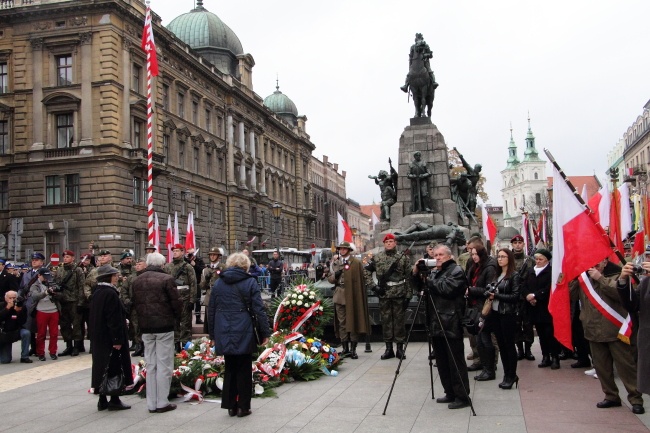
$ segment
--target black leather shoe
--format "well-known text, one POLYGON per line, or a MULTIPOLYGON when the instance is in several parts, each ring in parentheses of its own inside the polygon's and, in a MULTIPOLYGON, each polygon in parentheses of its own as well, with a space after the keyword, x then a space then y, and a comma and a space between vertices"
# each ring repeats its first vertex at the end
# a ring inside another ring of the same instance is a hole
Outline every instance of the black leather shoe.
POLYGON ((591 368, 591 363, 587 361, 578 361, 573 363, 572 363, 570 367, 573 368, 591 368))
POLYGON ((50 354, 50 358, 53 360, 57 360, 58 358, 57 354, 50 354))
POLYGON ((249 415, 253 413, 252 412, 250 409, 244 410, 240 408, 238 409, 237 410, 237 417, 244 417, 249 415))
POLYGON ((539 368, 543 368, 551 366, 551 361, 549 357, 545 356, 544 356, 541 361, 538 365, 539 368))
POLYGON ((41 361, 46 361, 46 358, 43 354, 42 356, 38 356, 38 359, 41 361))
POLYGON ((558 357, 553 357, 551 361, 551 366, 549 367, 553 370, 556 370, 560 368, 560 358, 558 357))
POLYGON ((597 408, 605 408, 618 407, 622 406, 622 404, 619 400, 618 402, 606 399, 596 404, 597 408))
POLYGON ((479 374, 473 378, 477 381, 486 381, 495 380, 495 374, 494 372, 490 372, 486 370, 484 370, 479 374))
MULTIPOLYGON (((108 411, 117 411, 130 409, 131 407, 130 405, 126 405, 122 402, 119 400, 117 401, 109 401, 107 408, 108 408, 108 411)), ((157 412, 159 411, 158 409, 157 412)))
POLYGON ((231 417, 233 417, 237 415, 237 409, 235 408, 230 408, 232 409, 228 409, 228 415, 231 417))
POLYGON ((104 398, 100 397, 97 406, 98 411, 102 411, 107 409, 108 407, 108 402, 104 396, 104 398))
POLYGON ((203 320, 199 317, 197 317, 196 320, 196 324, 204 324, 203 320))
POLYGON ((445 397, 440 397, 436 399, 436 403, 451 403, 455 401, 455 398, 448 395, 443 396, 445 397))
POLYGON ((632 412, 635 414, 644 414, 645 412, 645 410, 642 404, 633 404, 632 407, 632 412))
POLYGON ((525 359, 530 361, 534 361, 536 359, 535 357, 530 350, 527 350, 524 355, 525 359))
POLYGON ((470 371, 476 371, 483 370, 483 368, 482 364, 478 363, 479 364, 475 363, 467 367, 467 370, 470 371))
POLYGON ((156 409, 156 413, 163 413, 175 410, 177 407, 177 405, 171 403, 166 406, 165 407, 156 409))
POLYGON ((467 407, 471 406, 469 400, 461 399, 455 399, 455 401, 449 404, 448 407, 450 409, 458 409, 467 407))
POLYGON ((31 359, 27 358, 21 358, 20 361, 22 363, 33 363, 33 361, 31 359))

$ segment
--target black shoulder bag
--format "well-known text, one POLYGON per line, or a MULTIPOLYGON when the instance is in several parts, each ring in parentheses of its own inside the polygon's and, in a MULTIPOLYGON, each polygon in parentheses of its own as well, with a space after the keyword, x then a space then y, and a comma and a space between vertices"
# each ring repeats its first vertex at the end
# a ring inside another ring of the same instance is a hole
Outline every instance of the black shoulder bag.
POLYGON ((259 325, 258 320, 255 314, 252 309, 252 299, 251 301, 251 305, 248 304, 245 299, 241 292, 237 288, 237 293, 238 293, 251 319, 253 327, 253 331, 256 343, 259 347, 262 341, 259 334, 259 325))
POLYGON ((122 394, 124 390, 124 380, 125 382, 124 373, 121 364, 121 351, 113 349, 110 356, 99 387, 98 394, 110 396, 118 396, 122 394), (117 353, 117 357, 112 356, 117 353))

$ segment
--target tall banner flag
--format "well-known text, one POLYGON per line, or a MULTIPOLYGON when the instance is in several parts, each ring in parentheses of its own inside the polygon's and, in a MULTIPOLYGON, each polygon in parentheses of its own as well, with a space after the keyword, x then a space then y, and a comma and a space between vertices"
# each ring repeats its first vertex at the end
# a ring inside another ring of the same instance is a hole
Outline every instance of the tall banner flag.
POLYGON ((174 224, 173 241, 173 245, 179 244, 180 240, 179 234, 178 217, 177 212, 175 212, 174 219, 174 224))
POLYGON ((489 215, 485 206, 482 206, 482 226, 484 235, 488 241, 489 240, 492 245, 494 244, 494 240, 496 237, 497 231, 497 227, 492 219, 489 215))
POLYGON ((153 34, 149 1, 146 1, 147 5, 142 40, 142 49, 146 52, 147 58, 147 201, 148 223, 148 242, 155 245, 154 222, 153 191, 153 181, 152 122, 152 101, 151 76, 158 76, 158 66, 155 43, 153 34))
MULTIPOLYGON (((620 210, 621 205, 620 192, 618 189, 613 189, 611 196, 609 236, 612 242, 619 251, 624 251, 623 239, 621 227, 620 210)), ((611 261, 617 264, 621 262, 616 255, 612 253, 611 258, 610 256, 611 261)))
POLYGON ((589 207, 595 214, 596 219, 600 224, 605 229, 609 227, 610 214, 610 194, 609 194, 607 182, 605 182, 604 186, 595 194, 591 197, 587 203, 589 207))
POLYGON ((186 233, 185 246, 186 251, 190 249, 196 249, 195 231, 194 227, 194 223, 193 212, 189 212, 188 217, 186 233))
POLYGON ((338 230, 338 244, 339 244, 345 241, 350 243, 354 243, 353 242, 352 232, 347 222, 343 218, 341 214, 337 212, 338 230))
POLYGON ((172 263, 172 252, 174 244, 173 232, 172 228, 171 215, 168 215, 168 221, 166 233, 166 244, 168 255, 167 260, 168 258, 168 263, 172 263))
POLYGON ((545 151, 553 165, 553 231, 552 274, 551 292, 548 307, 553 319, 554 333, 557 340, 567 348, 573 348, 571 336, 571 318, 569 292, 568 285, 570 281, 612 254, 612 247, 606 233, 596 221, 591 210, 579 201, 579 196, 572 185, 560 170, 557 163, 549 152, 545 151), (586 248, 579 248, 580 244, 586 248))
POLYGON ((160 252, 160 231, 159 222, 158 218, 157 213, 154 213, 154 242, 153 244, 156 248, 156 252, 160 252))
POLYGON ((630 200, 629 187, 628 183, 623 182, 619 188, 618 188, 620 196, 620 203, 619 207, 620 211, 620 230, 621 240, 627 239, 628 235, 632 230, 632 217, 629 204, 630 200))

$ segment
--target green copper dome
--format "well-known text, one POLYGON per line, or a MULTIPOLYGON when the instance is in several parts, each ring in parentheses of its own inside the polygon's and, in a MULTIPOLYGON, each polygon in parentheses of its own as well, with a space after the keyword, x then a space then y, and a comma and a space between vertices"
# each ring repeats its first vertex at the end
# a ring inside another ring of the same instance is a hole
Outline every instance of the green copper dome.
MULTIPOLYGON (((293 116, 294 118, 298 116, 298 110, 296 106, 293 101, 279 90, 279 85, 276 85, 276 91, 272 94, 268 96, 264 99, 264 105, 275 113, 284 117, 289 114, 289 117, 293 116)), ((293 124, 295 121, 295 119, 291 119, 293 124)))
POLYGON ((203 7, 203 0, 198 0, 196 8, 177 17, 168 24, 167 28, 172 32, 182 41, 198 52, 224 73, 235 74, 237 63, 236 56, 244 53, 242 45, 236 34, 215 14, 203 7))
POLYGON ((509 146, 508 150, 509 152, 509 159, 508 157, 506 169, 511 169, 516 168, 516 167, 519 163, 519 161, 517 155, 517 148, 513 138, 512 131, 512 126, 510 130, 511 134, 511 137, 509 146))

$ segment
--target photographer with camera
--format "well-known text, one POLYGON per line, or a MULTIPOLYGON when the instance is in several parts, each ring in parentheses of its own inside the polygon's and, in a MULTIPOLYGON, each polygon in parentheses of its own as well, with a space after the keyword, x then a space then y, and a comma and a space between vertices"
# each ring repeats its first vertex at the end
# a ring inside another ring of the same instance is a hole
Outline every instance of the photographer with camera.
POLYGON ((405 307, 410 299, 412 294, 409 277, 411 265, 406 252, 398 253, 396 239, 392 233, 387 233, 383 239, 384 251, 379 252, 366 266, 366 270, 371 273, 375 271, 379 283, 370 288, 379 298, 379 305, 383 336, 386 347, 385 351, 380 358, 384 360, 396 357, 403 359, 405 358, 404 344, 406 340, 405 317, 405 307), (393 342, 397 343, 397 354, 393 349, 393 342))
POLYGON ((27 320, 27 309, 24 304, 24 299, 19 298, 16 291, 10 290, 4 294, 4 303, 0 303, 0 364, 6 364, 12 362, 12 344, 20 339, 21 343, 21 363, 30 363, 34 362, 29 358, 29 348, 31 333, 23 327, 27 320))
POLYGON ((430 326, 439 375, 446 396, 436 399, 437 403, 449 403, 448 409, 457 409, 470 406, 468 373, 464 355, 463 330, 461 323, 465 302, 464 297, 468 286, 466 277, 462 269, 453 259, 451 250, 448 246, 440 244, 434 248, 434 257, 436 261, 436 269, 432 271, 427 281, 428 301, 429 307, 433 313, 430 326))
POLYGON ((52 360, 58 359, 57 352, 58 327, 59 323, 59 311, 55 297, 60 295, 62 289, 53 282, 52 273, 46 268, 39 268, 37 275, 37 281, 32 284, 30 288, 30 292, 34 306, 36 321, 37 332, 36 341, 36 354, 40 361, 46 361, 45 352, 45 337, 49 330, 49 342, 48 351, 52 360))

